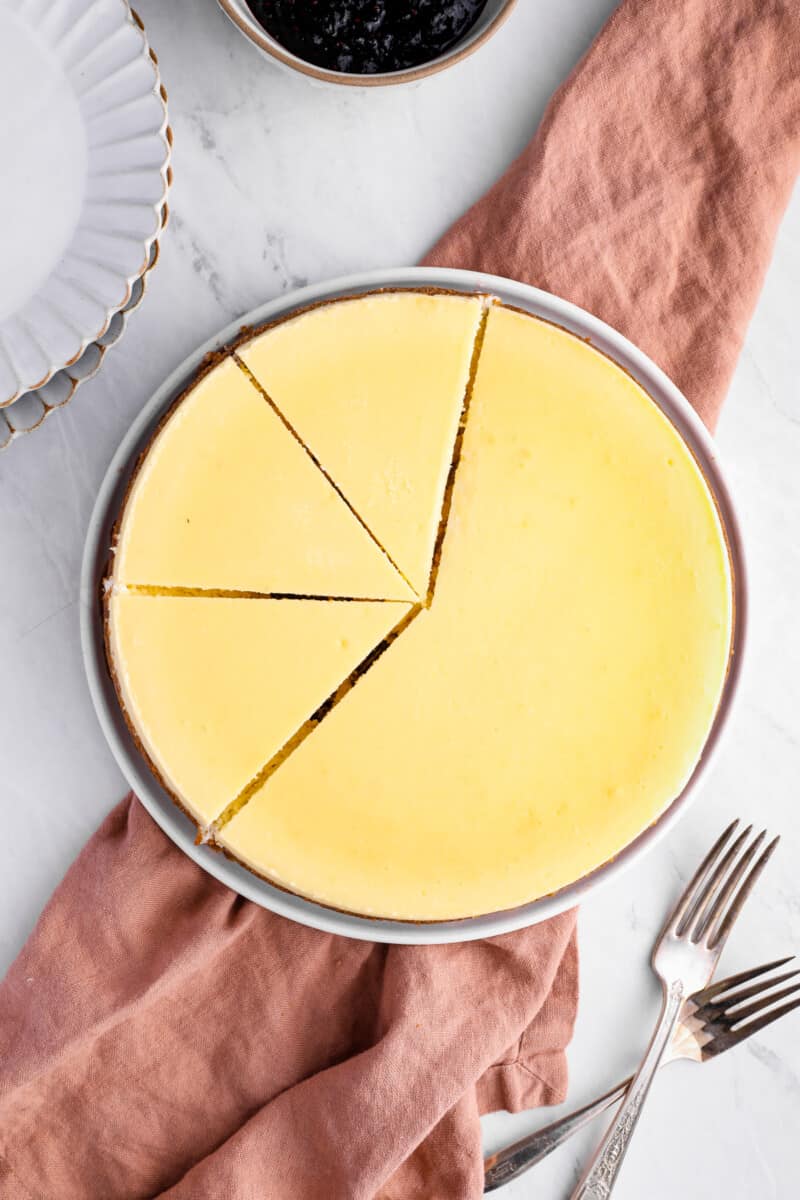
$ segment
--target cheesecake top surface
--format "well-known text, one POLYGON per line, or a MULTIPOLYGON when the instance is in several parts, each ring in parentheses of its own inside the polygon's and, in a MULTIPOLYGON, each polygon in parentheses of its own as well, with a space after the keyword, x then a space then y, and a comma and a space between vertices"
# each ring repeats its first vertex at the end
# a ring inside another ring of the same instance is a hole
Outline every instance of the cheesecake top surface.
MULTIPOLYGON (((630 376, 583 340, 536 318, 478 299, 403 292, 323 305, 258 335, 197 386, 212 389, 230 367, 270 413, 367 537, 387 580, 363 578, 375 594, 359 590, 349 564, 309 600, 114 593, 109 613, 109 648, 113 666, 124 610, 126 671, 138 684, 121 693, 127 716, 169 788, 226 851, 280 886, 344 910, 410 920, 454 919, 516 906, 574 882, 618 853, 662 813, 690 778, 712 725, 727 670, 733 616, 729 556, 713 498, 697 463, 670 421, 630 376), (209 655, 202 682, 190 648, 216 640, 237 647, 242 664, 209 655), (210 742, 197 733, 201 713, 217 704, 223 715, 210 742), (204 623, 216 607, 229 609, 227 634, 204 623), (276 617, 240 619, 262 605, 287 614, 285 631, 276 617), (342 633, 335 612, 353 613, 358 634, 342 633), (195 629, 178 614, 191 601, 198 609, 195 629), (393 492, 389 482, 402 472, 409 486, 393 492), (239 725, 247 728, 247 754, 239 750, 239 725), (164 617, 139 617, 167 601, 164 617), (420 439, 411 435, 428 418, 432 428, 420 439), (227 765, 238 754, 236 780, 227 765), (191 772, 177 779, 178 760, 191 772)), ((288 596, 310 593, 293 582, 308 566, 295 528, 285 561, 268 564, 288 596)), ((208 589, 225 589, 218 567, 231 557, 222 535, 201 560, 208 589)), ((174 578, 135 580, 126 565, 127 581, 164 593, 174 578)), ((143 521, 124 553, 130 564, 148 527, 143 521)), ((229 506, 225 515, 238 539, 240 515, 229 506)))

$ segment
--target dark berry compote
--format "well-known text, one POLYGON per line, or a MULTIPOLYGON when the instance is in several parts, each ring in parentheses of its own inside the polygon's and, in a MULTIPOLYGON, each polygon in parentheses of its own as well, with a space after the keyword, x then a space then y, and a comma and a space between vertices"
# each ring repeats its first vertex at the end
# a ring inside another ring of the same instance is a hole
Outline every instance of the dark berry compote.
POLYGON ((251 11, 267 32, 293 54, 309 63, 334 71, 361 74, 389 72, 412 68, 436 58, 453 46, 472 26, 485 6, 485 0, 329 0, 248 0, 251 11))

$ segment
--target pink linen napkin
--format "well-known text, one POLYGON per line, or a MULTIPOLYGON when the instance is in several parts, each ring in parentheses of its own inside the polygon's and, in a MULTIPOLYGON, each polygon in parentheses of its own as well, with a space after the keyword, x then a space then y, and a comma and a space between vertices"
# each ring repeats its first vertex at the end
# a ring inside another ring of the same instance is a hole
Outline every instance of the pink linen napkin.
MULTIPOLYGON (((565 1057, 578 999, 574 912, 506 937, 452 947, 387 947, 323 935, 275 917, 228 891, 181 855, 131 796, 113 810, 68 873, 0 989, 0 1200, 132 1200, 150 1196, 181 1200, 473 1200, 482 1190, 479 1112, 556 1102, 566 1091, 565 1057)), ((718 412, 800 160, 800 5, 760 0, 626 0, 552 103, 532 144, 491 192, 446 235, 428 260, 522 278, 579 302, 625 332, 671 374, 710 425, 718 412)))

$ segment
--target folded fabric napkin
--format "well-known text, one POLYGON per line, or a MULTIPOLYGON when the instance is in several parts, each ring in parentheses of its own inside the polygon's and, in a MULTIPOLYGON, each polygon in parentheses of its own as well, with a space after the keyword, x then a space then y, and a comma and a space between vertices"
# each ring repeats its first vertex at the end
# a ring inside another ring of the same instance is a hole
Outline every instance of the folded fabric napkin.
MULTIPOLYGON (((565 1051, 575 1015, 578 984, 573 912, 505 938, 449 947, 387 947, 328 936, 279 919, 228 891, 181 855, 131 796, 112 812, 66 876, 0 989, 0 1199, 119 1200, 146 1197, 228 1200, 471 1200, 483 1191, 479 1112, 551 1103, 565 1096, 565 1051)), ((533 142, 496 187, 437 245, 428 262, 470 267, 523 279, 578 302, 626 333, 672 375, 707 422, 712 424, 729 380, 800 158, 800 8, 794 0, 626 0, 552 103, 533 142)))

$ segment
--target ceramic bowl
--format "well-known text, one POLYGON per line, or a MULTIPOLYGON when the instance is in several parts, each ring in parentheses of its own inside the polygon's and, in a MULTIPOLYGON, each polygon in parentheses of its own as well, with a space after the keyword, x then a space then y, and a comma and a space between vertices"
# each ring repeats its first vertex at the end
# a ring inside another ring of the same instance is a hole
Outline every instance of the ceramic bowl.
POLYGON ((518 0, 488 0, 483 11, 474 24, 456 44, 443 54, 414 68, 368 75, 329 70, 311 63, 293 54, 267 32, 255 18, 246 0, 218 0, 220 6, 241 33, 263 53, 279 64, 318 82, 361 87, 375 87, 418 81, 456 64, 472 54, 496 32, 510 14, 518 0))
POLYGON ((508 932, 543 920, 574 905, 605 880, 611 879, 650 850, 687 808, 717 754, 739 681, 747 611, 747 592, 744 557, 735 510, 712 439, 687 400, 655 364, 619 333, 578 307, 533 287, 490 275, 447 269, 418 267, 362 274, 302 289, 264 305, 234 321, 177 368, 143 407, 111 462, 91 518, 83 560, 80 603, 83 651, 90 690, 104 734, 128 782, 156 821, 188 856, 223 883, 265 908, 315 928, 352 937, 396 943, 439 943, 465 941, 508 932), (630 373, 667 415, 692 451, 714 496, 729 548, 734 592, 734 627, 728 673, 715 720, 701 757, 687 785, 657 821, 613 859, 571 885, 518 908, 472 918, 423 924, 369 918, 346 914, 281 890, 207 847, 195 845, 195 824, 182 814, 153 776, 127 729, 105 662, 100 595, 108 563, 111 532, 132 468, 164 412, 192 378, 204 356, 237 338, 243 326, 259 326, 313 303, 384 287, 395 288, 438 287, 466 293, 490 292, 508 304, 544 318, 584 338, 630 373))
POLYGON ((44 385, 60 370, 74 363, 106 333, 114 316, 128 304, 135 283, 145 271, 159 229, 168 185, 169 147, 165 98, 147 39, 125 0, 0 0, 0 107, 6 116, 0 126, 0 155, 4 169, 4 186, 0 192, 0 227, 6 233, 0 277, 0 408, 44 385))

